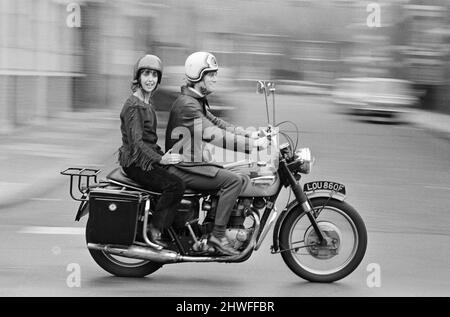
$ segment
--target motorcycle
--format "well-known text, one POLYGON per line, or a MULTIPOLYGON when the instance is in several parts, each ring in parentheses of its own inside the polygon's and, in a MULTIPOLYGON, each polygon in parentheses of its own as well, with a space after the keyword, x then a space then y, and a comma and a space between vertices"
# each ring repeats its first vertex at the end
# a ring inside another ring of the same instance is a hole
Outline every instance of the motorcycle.
MULTIPOLYGON (((152 208, 159 199, 160 193, 146 190, 128 177, 121 168, 116 168, 106 176, 106 180, 96 181, 100 170, 95 169, 71 167, 60 173, 70 176, 70 196, 80 203, 76 217, 77 221, 89 214, 86 226, 86 239, 87 247, 94 261, 107 272, 120 277, 143 277, 157 271, 165 265, 183 262, 214 262, 237 263, 245 261, 259 248, 269 232, 273 227, 271 254, 279 254, 291 271, 303 279, 313 282, 330 283, 344 278, 356 269, 364 257, 367 245, 367 232, 364 222, 356 210, 345 201, 346 195, 345 185, 330 181, 313 181, 300 185, 301 175, 311 173, 313 158, 309 148, 297 149, 298 136, 295 144, 290 136, 277 128, 285 122, 275 125, 275 96, 273 106, 273 125, 266 130, 267 137, 272 140, 277 132, 289 141, 276 147, 276 161, 256 162, 246 161, 229 164, 224 167, 242 175, 248 180, 234 206, 225 234, 232 246, 241 253, 237 255, 222 255, 207 243, 207 238, 213 227, 217 198, 215 192, 199 192, 187 189, 179 206, 173 225, 162 234, 168 247, 164 248, 149 239, 147 227, 152 215, 152 208), (283 187, 289 188, 294 197, 279 214, 274 205, 283 187), (74 188, 78 182, 78 196, 74 188)), ((269 108, 267 97, 275 92, 275 82, 258 81, 258 92, 265 95, 267 115, 269 121, 269 108)))

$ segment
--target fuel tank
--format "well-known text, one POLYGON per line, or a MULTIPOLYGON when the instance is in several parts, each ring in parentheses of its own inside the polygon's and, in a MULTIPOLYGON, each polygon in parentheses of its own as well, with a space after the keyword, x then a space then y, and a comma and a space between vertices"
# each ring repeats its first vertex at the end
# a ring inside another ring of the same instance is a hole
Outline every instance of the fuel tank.
POLYGON ((281 185, 279 176, 275 168, 266 166, 261 166, 257 164, 247 164, 249 165, 231 168, 230 170, 241 175, 245 177, 246 181, 242 192, 239 197, 258 197, 271 196, 277 193, 278 190, 281 185))

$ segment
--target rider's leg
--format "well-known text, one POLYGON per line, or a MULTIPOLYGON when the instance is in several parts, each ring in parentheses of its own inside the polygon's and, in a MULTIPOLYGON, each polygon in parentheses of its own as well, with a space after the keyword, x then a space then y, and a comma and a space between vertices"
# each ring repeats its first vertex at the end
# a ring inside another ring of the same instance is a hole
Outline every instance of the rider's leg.
POLYGON ((225 236, 225 230, 237 198, 242 189, 243 181, 239 175, 224 169, 220 169, 215 177, 210 177, 198 174, 186 172, 176 168, 171 168, 171 172, 180 177, 185 183, 187 187, 201 191, 218 191, 218 202, 215 219, 215 223, 211 238, 210 239, 220 251, 225 254, 237 254, 239 253, 230 246, 225 236))
POLYGON ((218 195, 219 199, 218 200, 217 209, 215 219, 215 223, 213 231, 213 235, 220 238, 225 236, 226 227, 237 199, 242 189, 242 180, 240 176, 234 173, 227 170, 219 170, 216 178, 222 180, 220 188, 218 195))

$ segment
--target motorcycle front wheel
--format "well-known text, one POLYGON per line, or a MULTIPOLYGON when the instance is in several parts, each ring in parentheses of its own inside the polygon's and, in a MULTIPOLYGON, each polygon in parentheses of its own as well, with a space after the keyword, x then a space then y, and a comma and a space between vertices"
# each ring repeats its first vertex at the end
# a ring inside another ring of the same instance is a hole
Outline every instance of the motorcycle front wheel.
MULTIPOLYGON (((145 260, 135 259, 113 255, 102 250, 98 250, 88 249, 92 257, 97 264, 103 269, 113 275, 120 277, 144 277, 157 271, 162 265, 151 261, 145 260)), ((90 224, 89 219, 86 226, 86 242, 90 241, 89 236, 90 228, 90 224)))
POLYGON ((364 222, 356 210, 347 203, 333 199, 323 198, 313 198, 311 202, 318 225, 324 234, 327 244, 321 244, 313 227, 305 212, 299 206, 290 212, 287 216, 282 225, 279 238, 282 258, 288 267, 297 275, 306 280, 313 282, 329 283, 342 279, 354 271, 363 259, 367 246, 367 232, 364 222))

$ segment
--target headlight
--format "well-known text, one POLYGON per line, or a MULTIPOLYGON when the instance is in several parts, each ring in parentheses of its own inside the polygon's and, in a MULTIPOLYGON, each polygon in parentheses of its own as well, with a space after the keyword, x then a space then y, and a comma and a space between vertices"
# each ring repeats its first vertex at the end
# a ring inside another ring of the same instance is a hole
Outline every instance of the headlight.
POLYGON ((301 148, 295 152, 295 160, 300 162, 300 166, 299 171, 301 173, 306 174, 310 173, 314 161, 311 152, 309 148, 301 148))

